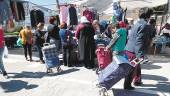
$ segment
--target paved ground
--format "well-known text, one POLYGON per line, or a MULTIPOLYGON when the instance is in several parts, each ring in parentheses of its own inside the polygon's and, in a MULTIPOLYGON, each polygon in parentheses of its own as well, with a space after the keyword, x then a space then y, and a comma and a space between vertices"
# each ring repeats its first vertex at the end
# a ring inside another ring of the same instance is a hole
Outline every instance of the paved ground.
MULTIPOLYGON (((72 67, 68 68, 63 66, 61 67, 65 70, 63 72, 59 74, 55 73, 55 74, 48 75, 45 73, 46 69, 45 65, 37 62, 34 62, 30 63, 29 61, 25 61, 23 54, 23 50, 13 49, 11 49, 10 52, 8 59, 4 59, 5 63, 6 70, 8 71, 10 78, 8 79, 4 79, 1 75, 0 78, 0 96, 98 96, 98 89, 95 85, 97 81, 97 76, 93 70, 88 70, 83 67, 72 67)), ((122 86, 123 84, 123 80, 118 83, 114 86, 113 85, 113 89, 108 92, 114 94, 114 96, 170 96, 170 62, 169 55, 165 54, 161 54, 163 55, 158 55, 154 56, 150 55, 149 57, 153 62, 153 64, 142 65, 142 76, 144 85, 140 86, 142 87, 137 87, 136 90, 132 91, 125 91, 122 86)), ((38 60, 38 58, 34 56, 33 60, 38 60)))

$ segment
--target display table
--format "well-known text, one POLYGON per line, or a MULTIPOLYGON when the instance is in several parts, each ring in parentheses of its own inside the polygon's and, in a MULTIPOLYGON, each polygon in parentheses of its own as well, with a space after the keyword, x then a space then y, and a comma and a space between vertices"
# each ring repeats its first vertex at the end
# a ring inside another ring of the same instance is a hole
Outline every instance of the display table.
POLYGON ((153 40, 153 44, 155 44, 154 53, 155 56, 158 45, 159 46, 161 46, 161 53, 165 53, 166 46, 169 42, 170 44, 170 38, 169 38, 165 36, 156 36, 153 40))
POLYGON ((7 35, 3 36, 5 37, 6 46, 12 48, 14 48, 16 44, 18 37, 18 35, 7 35))

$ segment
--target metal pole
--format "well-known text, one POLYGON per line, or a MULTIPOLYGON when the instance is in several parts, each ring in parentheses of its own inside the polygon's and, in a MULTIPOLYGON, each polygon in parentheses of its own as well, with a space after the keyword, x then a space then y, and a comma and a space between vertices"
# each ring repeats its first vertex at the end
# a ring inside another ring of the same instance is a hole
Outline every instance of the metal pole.
POLYGON ((58 11, 60 14, 60 9, 59 0, 56 0, 58 11))

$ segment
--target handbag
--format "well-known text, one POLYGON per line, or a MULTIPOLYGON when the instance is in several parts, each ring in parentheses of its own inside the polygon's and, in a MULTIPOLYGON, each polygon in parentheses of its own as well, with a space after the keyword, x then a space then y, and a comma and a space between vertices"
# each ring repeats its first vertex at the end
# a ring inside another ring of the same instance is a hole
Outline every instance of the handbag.
POLYGON ((19 37, 17 41, 17 46, 23 47, 23 43, 21 38, 19 37))

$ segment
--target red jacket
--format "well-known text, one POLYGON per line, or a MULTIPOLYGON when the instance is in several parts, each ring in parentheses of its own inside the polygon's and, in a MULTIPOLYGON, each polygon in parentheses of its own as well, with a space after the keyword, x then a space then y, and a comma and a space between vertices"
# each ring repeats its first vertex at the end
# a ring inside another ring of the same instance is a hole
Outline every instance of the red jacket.
POLYGON ((3 48, 4 46, 4 33, 3 29, 0 28, 0 48, 3 48))

